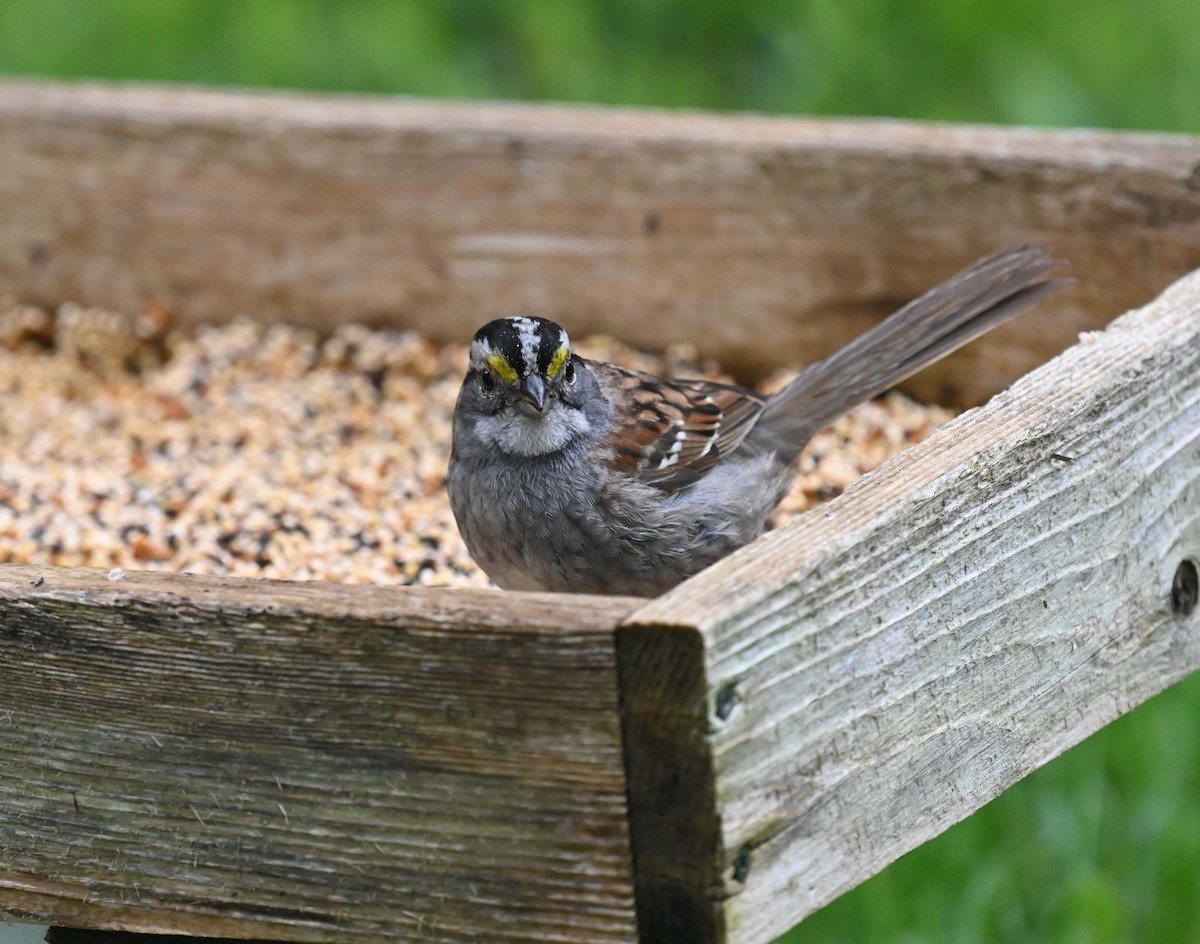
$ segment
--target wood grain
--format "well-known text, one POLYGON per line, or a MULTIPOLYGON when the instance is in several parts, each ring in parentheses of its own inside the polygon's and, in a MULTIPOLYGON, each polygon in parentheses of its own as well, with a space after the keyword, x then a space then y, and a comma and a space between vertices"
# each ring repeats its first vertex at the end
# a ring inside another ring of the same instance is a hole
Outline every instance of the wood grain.
POLYGON ((726 940, 724 917, 699 890, 719 887, 723 862, 719 819, 717 815, 712 750, 706 734, 707 711, 703 645, 698 633, 686 628, 639 625, 619 630, 617 645, 638 920, 639 940, 645 944, 713 944, 726 940))
POLYGON ((780 364, 808 362, 842 345, 874 321, 986 252, 1017 241, 1051 242, 1081 285, 910 381, 917 395, 947 403, 976 403, 1071 344, 1080 330, 1099 327, 1200 263, 1200 140, 1177 136, 950 126, 883 121, 826 121, 577 107, 450 103, 7 81, 0 87, 0 291, 51 306, 65 300, 135 311, 150 301, 171 308, 180 323, 227 319, 239 313, 325 328, 348 319, 412 326, 439 340, 463 340, 489 318, 521 312, 557 318, 576 334, 603 331, 650 349, 688 340, 748 378, 780 364))
POLYGON ((427 591, 130 574, 115 582, 96 571, 0 566, 0 910, 22 919, 106 929, 303 941, 356 941, 632 942, 635 936, 613 628, 637 603, 631 600, 465 591, 427 591))
MULTIPOLYGON (((692 725, 711 761, 714 800, 699 824, 719 823, 722 882, 677 869, 690 888, 692 911, 711 910, 699 927, 724 926, 724 942, 767 943, 808 914, 988 802, 1012 784, 1136 705, 1200 667, 1200 608, 1190 611, 1186 561, 1200 562, 1200 278, 1200 272, 1181 281, 1146 309, 1129 314, 862 480, 841 497, 762 539, 638 611, 619 632, 676 634, 679 649, 704 648, 689 691, 703 685, 707 718, 692 725)), ((667 769, 677 760, 663 750, 656 763, 667 769)))

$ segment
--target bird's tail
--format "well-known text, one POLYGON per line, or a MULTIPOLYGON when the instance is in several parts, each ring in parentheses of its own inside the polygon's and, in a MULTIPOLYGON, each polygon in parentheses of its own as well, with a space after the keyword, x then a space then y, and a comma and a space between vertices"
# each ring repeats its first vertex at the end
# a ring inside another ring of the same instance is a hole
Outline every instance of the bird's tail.
POLYGON ((813 434, 855 406, 879 394, 1014 315, 1071 284, 1072 279, 1042 279, 1063 264, 1038 247, 1018 245, 984 257, 899 310, 831 356, 808 367, 790 385, 770 399, 747 441, 775 452, 789 462, 796 457, 813 434))

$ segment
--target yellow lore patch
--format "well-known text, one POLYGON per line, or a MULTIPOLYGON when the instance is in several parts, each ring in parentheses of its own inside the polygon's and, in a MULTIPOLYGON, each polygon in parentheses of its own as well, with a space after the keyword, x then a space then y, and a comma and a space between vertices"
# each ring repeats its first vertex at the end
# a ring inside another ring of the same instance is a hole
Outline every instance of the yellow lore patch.
POLYGON ((556 378, 563 370, 570 357, 570 350, 567 345, 563 345, 557 350, 546 371, 548 377, 552 379, 556 378))
POLYGON ((519 378, 517 372, 503 355, 496 353, 491 353, 486 356, 486 362, 491 369, 506 382, 512 384, 517 383, 519 378))

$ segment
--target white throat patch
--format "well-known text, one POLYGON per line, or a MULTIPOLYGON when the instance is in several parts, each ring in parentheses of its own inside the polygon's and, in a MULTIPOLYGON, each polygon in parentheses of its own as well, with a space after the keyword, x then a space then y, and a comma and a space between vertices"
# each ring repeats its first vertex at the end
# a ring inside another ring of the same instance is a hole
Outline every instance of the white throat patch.
POLYGON ((586 415, 580 410, 555 403, 542 416, 530 416, 513 409, 507 409, 496 415, 481 417, 476 423, 476 433, 485 445, 510 455, 529 456, 544 455, 559 451, 580 437, 589 434, 591 427, 586 415))

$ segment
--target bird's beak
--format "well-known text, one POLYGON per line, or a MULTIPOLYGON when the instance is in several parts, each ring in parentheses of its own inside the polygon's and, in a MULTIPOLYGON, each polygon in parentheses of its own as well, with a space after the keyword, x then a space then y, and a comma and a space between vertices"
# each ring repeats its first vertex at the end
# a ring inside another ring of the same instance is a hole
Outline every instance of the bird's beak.
MULTIPOLYGON (((518 406, 524 409, 527 405, 533 408, 533 412, 539 414, 543 412, 546 394, 545 384, 540 374, 532 373, 522 380, 520 387, 520 397, 518 401, 518 406)), ((527 408, 525 412, 531 412, 527 408)))

